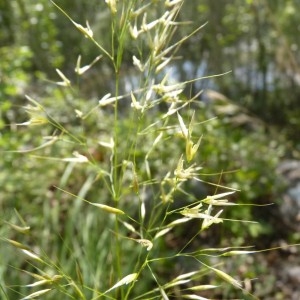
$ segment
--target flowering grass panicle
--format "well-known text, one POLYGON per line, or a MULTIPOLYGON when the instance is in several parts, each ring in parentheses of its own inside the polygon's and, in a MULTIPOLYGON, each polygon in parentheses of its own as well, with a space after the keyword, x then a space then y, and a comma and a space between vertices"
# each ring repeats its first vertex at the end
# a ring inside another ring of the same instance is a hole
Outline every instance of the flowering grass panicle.
MULTIPOLYGON (((109 64, 115 76, 110 79, 113 90, 99 91, 99 100, 92 107, 87 101, 80 107, 75 105, 61 119, 49 108, 28 97, 30 104, 25 109, 29 115, 29 121, 20 125, 38 125, 49 128, 52 136, 49 143, 32 149, 40 152, 31 158, 53 161, 59 170, 60 177, 53 178, 44 200, 42 194, 39 204, 43 206, 43 227, 31 229, 23 220, 20 225, 12 223, 8 224, 19 238, 3 240, 25 255, 24 263, 18 271, 35 278, 37 282, 18 287, 8 287, 19 292, 19 299, 31 299, 39 297, 46 299, 170 299, 208 299, 202 296, 203 291, 214 290, 219 286, 211 284, 205 275, 213 273, 237 290, 241 295, 250 293, 244 289, 241 282, 214 265, 210 266, 204 249, 195 242, 201 232, 228 220, 222 218, 223 211, 220 206, 232 206, 237 204, 223 198, 231 195, 234 191, 218 193, 217 189, 227 189, 220 185, 216 185, 216 194, 202 199, 191 198, 188 183, 192 181, 201 182, 201 161, 198 154, 202 144, 201 120, 197 120, 198 98, 200 92, 188 98, 184 93, 189 84, 204 78, 194 78, 185 82, 176 82, 170 72, 173 62, 178 59, 177 53, 185 41, 201 30, 203 26, 193 29, 194 23, 178 21, 184 0, 147 1, 135 0, 113 1, 105 0, 111 26, 109 48, 103 46, 89 22, 84 26, 74 20, 76 16, 72 16, 55 2, 51 1, 54 5, 86 39, 97 47, 99 54, 89 65, 81 66, 81 54, 74 68, 78 80, 96 64, 109 64), (131 86, 124 77, 124 55, 131 55, 135 78, 131 86), (191 33, 183 38, 177 35, 178 26, 191 26, 191 33), (190 260, 194 261, 190 270, 186 270, 190 260), (130 91, 125 93, 124 82, 130 91), (16 240, 27 241, 29 246, 16 240), (33 230, 41 231, 33 235, 33 230)), ((55 82, 59 88, 76 93, 77 88, 62 70, 55 69, 61 81, 55 82)), ((235 248, 231 255, 245 253, 235 248)))

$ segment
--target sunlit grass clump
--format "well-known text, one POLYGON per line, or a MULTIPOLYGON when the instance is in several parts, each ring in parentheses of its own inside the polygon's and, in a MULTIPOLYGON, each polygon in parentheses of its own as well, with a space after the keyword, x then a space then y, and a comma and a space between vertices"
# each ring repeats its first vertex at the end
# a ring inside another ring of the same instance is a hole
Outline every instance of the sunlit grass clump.
MULTIPOLYGON (((202 186, 205 180, 201 176, 201 160, 199 156, 202 140, 201 128, 207 120, 199 120, 197 112, 200 108, 198 101, 199 94, 186 96, 190 83, 205 78, 193 78, 186 82, 178 82, 171 76, 172 62, 180 58, 176 53, 182 44, 202 28, 192 29, 190 35, 181 38, 176 35, 178 26, 195 26, 190 22, 178 22, 177 17, 183 4, 182 0, 164 1, 107 1, 106 9, 110 12, 111 30, 111 47, 107 50, 99 41, 95 40, 93 30, 89 24, 77 24, 76 18, 52 2, 86 39, 99 48, 99 55, 88 65, 82 66, 80 55, 74 68, 77 79, 75 83, 61 70, 56 70, 58 75, 57 86, 62 89, 67 100, 63 112, 58 109, 58 99, 53 98, 52 103, 40 101, 27 96, 28 104, 25 109, 29 115, 28 121, 18 123, 22 129, 25 125, 29 131, 40 126, 42 143, 15 151, 28 155, 28 160, 50 161, 49 168, 56 171, 48 176, 48 188, 23 216, 21 210, 6 224, 9 228, 9 237, 3 239, 18 258, 15 265, 11 262, 8 272, 13 272, 16 282, 1 282, 1 297, 8 300, 11 294, 16 299, 184 299, 208 299, 211 290, 220 288, 209 281, 209 273, 236 289, 237 293, 250 295, 237 273, 229 274, 222 270, 221 257, 253 253, 244 249, 206 249, 196 242, 199 235, 212 226, 219 226, 224 221, 243 222, 239 220, 223 220, 223 207, 238 205, 227 198, 236 191, 215 184, 215 193, 201 198, 190 189, 191 183, 202 186), (113 90, 100 90, 98 102, 78 100, 79 90, 77 82, 93 65, 102 63, 109 64, 115 76, 109 80, 113 90), (123 62, 124 55, 132 55, 131 69, 135 70, 134 82, 128 87, 123 62), (210 261, 209 256, 215 256, 214 263, 210 261), (35 214, 43 214, 40 219, 35 214)), ((32 199, 23 199, 25 206, 32 199)))

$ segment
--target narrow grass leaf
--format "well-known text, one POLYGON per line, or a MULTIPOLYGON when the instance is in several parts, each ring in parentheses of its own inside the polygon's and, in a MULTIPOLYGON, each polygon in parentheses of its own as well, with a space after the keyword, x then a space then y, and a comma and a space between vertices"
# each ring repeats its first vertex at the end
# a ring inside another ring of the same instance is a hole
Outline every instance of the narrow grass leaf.
POLYGON ((83 277, 80 266, 76 260, 76 273, 78 281, 82 287, 83 284, 83 277))
POLYGON ((73 280, 71 283, 71 284, 74 288, 77 294, 79 295, 80 299, 86 299, 86 298, 81 290, 78 286, 73 280))

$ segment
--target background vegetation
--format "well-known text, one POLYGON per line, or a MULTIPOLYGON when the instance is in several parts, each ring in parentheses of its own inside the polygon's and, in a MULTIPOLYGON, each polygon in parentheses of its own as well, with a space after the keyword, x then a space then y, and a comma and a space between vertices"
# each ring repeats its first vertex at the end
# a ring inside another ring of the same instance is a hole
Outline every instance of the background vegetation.
MULTIPOLYGON (((103 244, 112 240, 96 232, 107 225, 108 219, 94 217, 92 208, 83 209, 82 203, 53 187, 58 186, 83 198, 94 199, 108 197, 105 184, 94 177, 109 168, 110 152, 98 143, 99 139, 109 142, 110 130, 114 115, 111 108, 92 114, 84 123, 73 111, 88 112, 93 109, 104 94, 115 92, 115 70, 108 59, 102 58, 90 70, 79 77, 74 70, 80 54, 83 65, 87 65, 100 55, 99 49, 79 32, 65 16, 49 1, 35 1, 1 0, 0 5, 0 139, 1 150, 0 173, 1 236, 18 241, 18 233, 12 233, 9 224, 19 224, 20 216, 35 230, 22 241, 34 248, 37 244, 53 260, 63 262, 65 274, 77 273, 76 277, 88 278, 89 267, 80 265, 80 258, 84 256, 100 270, 91 281, 104 280, 100 265, 109 254, 103 244), (25 94, 38 101, 56 121, 73 134, 68 141, 25 155, 11 150, 23 152, 40 146, 62 130, 55 124, 43 127, 20 127, 15 125, 29 120, 24 108, 28 103, 25 94), (80 152, 94 162, 87 167, 70 162, 60 163, 42 157, 69 157, 81 142, 80 152), (56 67, 75 84, 70 89, 56 84, 62 78, 55 72, 56 67), (78 242, 86 245, 85 249, 73 244, 72 238, 82 231, 78 242)), ((196 120, 200 125, 194 129, 194 136, 203 136, 197 159, 201 167, 201 184, 190 183, 186 188, 190 196, 175 195, 183 203, 221 192, 217 184, 242 191, 231 198, 240 203, 281 204, 285 185, 276 172, 279 163, 285 159, 299 159, 299 132, 300 128, 299 107, 299 37, 298 14, 300 3, 295 0, 284 1, 196 0, 185 2, 177 17, 177 21, 191 20, 191 24, 181 25, 169 43, 180 40, 196 28, 207 22, 203 28, 182 44, 168 70, 172 75, 172 80, 180 82, 203 76, 232 72, 226 75, 193 82, 185 87, 184 94, 187 100, 202 90, 198 97, 196 120)), ((191 249, 202 247, 220 247, 254 245, 259 249, 299 242, 299 233, 281 224, 277 206, 267 207, 238 206, 225 211, 224 217, 234 219, 257 220, 259 224, 226 223, 212 228, 194 240, 191 249)), ((272 270, 279 264, 267 255, 248 258, 224 263, 227 271, 235 270, 243 278, 261 277, 266 286, 254 283, 251 291, 262 299, 284 299, 292 296, 291 291, 282 288, 284 280, 272 270)), ((111 14, 105 1, 74 1, 62 0, 59 4, 77 23, 85 25, 87 20, 94 33, 94 38, 106 49, 111 49, 111 14)), ((17 298, 16 293, 28 295, 28 288, 22 287, 33 280, 26 274, 19 275, 26 261, 3 241, 1 251, 0 277, 5 279, 0 285, 11 300, 17 298)), ((120 71, 119 94, 125 94, 138 87, 138 74, 132 63, 132 56, 138 52, 129 39, 124 39, 124 53, 120 71)), ((153 152, 151 171, 159 181, 176 163, 175 159, 182 150, 177 143, 164 143, 153 152)), ((135 142, 132 118, 121 103, 119 133, 127 141, 118 151, 127 151, 135 142)), ((187 243, 186 231, 194 233, 189 226, 178 229, 179 238, 170 234, 165 239, 167 243, 159 250, 166 255, 187 243)), ((159 273, 169 281, 174 268, 179 272, 182 265, 179 260, 175 266, 164 264, 157 267, 159 273)), ((136 150, 137 166, 142 161, 156 136, 152 136, 142 142, 144 146, 136 150)), ((223 287, 223 294, 206 295, 226 299, 237 296, 231 287, 223 287)), ((150 16, 156 16, 160 10, 160 1, 151 1, 150 16)), ((127 209, 135 209, 130 200, 130 191, 124 191, 127 209)), ((132 260, 129 245, 125 250, 124 256, 132 260)), ((219 284, 216 278, 209 276, 209 282, 219 284)), ((290 252, 283 252, 277 258, 288 257, 290 252)), ((154 189, 147 192, 149 196, 158 192, 154 189)), ((150 125, 152 120, 145 118, 145 125, 150 125)), ((142 53, 146 56, 150 50, 145 48, 142 53)), ((110 284, 117 278, 106 279, 110 284)), ((143 290, 142 279, 138 289, 143 290)), ((165 110, 163 102, 159 109, 165 110)))

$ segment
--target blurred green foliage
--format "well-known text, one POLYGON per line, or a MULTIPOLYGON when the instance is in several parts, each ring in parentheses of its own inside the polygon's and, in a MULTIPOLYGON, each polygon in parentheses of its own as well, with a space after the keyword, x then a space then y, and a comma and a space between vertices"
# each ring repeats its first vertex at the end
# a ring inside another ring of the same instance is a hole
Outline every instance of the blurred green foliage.
MULTIPOLYGON (((189 61, 193 63, 188 70, 181 68, 179 61, 177 70, 179 78, 184 80, 192 77, 196 74, 212 74, 221 73, 232 70, 232 74, 213 81, 217 89, 231 99, 254 113, 261 118, 285 131, 292 139, 296 137, 299 127, 298 119, 295 110, 298 106, 300 96, 296 88, 299 83, 299 29, 297 25, 297 13, 299 6, 298 1, 244 1, 240 0, 228 1, 208 0, 196 0, 191 4, 187 0, 178 19, 190 19, 197 25, 208 22, 204 29, 185 43, 180 52, 184 58, 184 62, 189 61)), ((80 53, 86 62, 92 61, 98 54, 95 46, 85 42, 78 31, 70 29, 70 21, 62 17, 50 2, 46 0, 36 2, 28 1, 25 6, 22 1, 6 1, 2 2, 0 25, 0 45, 19 47, 26 47, 32 53, 31 60, 31 65, 34 70, 45 72, 53 78, 55 68, 62 68, 71 76, 77 58, 80 53)), ((91 1, 87 2, 62 0, 59 4, 73 16, 75 21, 83 25, 88 21, 95 34, 96 40, 100 40, 105 49, 110 49, 110 16, 103 1, 91 1)), ((132 58, 130 45, 127 45, 125 61, 130 65, 132 58)), ((183 36, 189 31, 190 26, 183 26, 176 35, 183 36)), ((99 68, 101 74, 107 74, 108 65, 103 62, 99 68)), ((207 86, 207 82, 195 84, 194 90, 198 90, 207 86)), ((104 75, 103 79, 97 78, 95 84, 101 85, 108 80, 104 75)))

